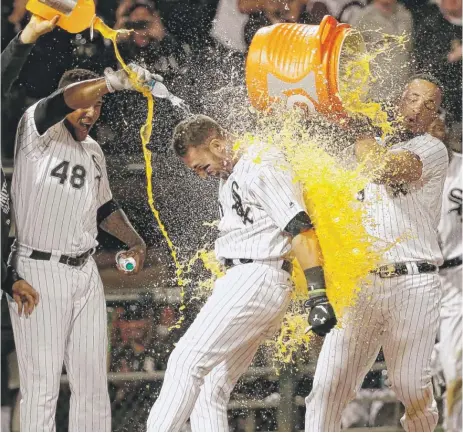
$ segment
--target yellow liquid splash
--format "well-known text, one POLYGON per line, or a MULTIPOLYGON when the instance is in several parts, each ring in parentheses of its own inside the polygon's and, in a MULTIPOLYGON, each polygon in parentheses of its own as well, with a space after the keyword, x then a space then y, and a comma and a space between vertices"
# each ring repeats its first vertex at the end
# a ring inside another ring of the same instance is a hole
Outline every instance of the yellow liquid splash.
POLYGON ((354 117, 364 116, 371 120, 372 125, 381 129, 383 138, 388 135, 391 135, 394 131, 394 127, 388 119, 388 115, 379 102, 368 101, 369 84, 379 79, 372 76, 370 69, 371 63, 379 56, 386 56, 393 57, 394 50, 403 49, 408 40, 406 35, 398 36, 385 34, 381 34, 383 41, 382 45, 368 52, 362 50, 358 50, 356 45, 346 45, 342 54, 340 73, 339 93, 345 109, 348 114, 354 117))
POLYGON ((146 180, 146 185, 149 205, 161 232, 167 243, 176 268, 176 277, 177 283, 181 290, 180 297, 181 295, 180 317, 177 322, 172 328, 179 328, 184 320, 183 310, 185 309, 184 300, 185 293, 184 288, 187 282, 183 277, 183 267, 178 260, 176 248, 170 238, 161 219, 158 211, 155 206, 152 187, 152 168, 151 159, 152 153, 147 147, 151 137, 154 108, 154 99, 149 89, 139 83, 136 75, 125 63, 121 56, 117 46, 117 35, 122 32, 126 32, 128 30, 114 30, 109 27, 97 16, 93 23, 94 29, 100 32, 103 37, 112 41, 114 48, 116 57, 121 66, 127 73, 135 89, 144 95, 147 99, 147 104, 148 112, 146 120, 140 131, 143 153, 145 162, 146 180))

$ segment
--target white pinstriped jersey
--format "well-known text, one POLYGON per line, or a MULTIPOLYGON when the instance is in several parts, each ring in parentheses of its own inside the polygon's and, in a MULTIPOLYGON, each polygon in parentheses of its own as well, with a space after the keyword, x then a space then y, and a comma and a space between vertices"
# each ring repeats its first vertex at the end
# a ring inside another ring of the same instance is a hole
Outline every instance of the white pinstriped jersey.
POLYGON ((35 104, 26 111, 18 126, 15 148, 15 165, 12 184, 12 197, 15 209, 16 237, 19 244, 38 250, 74 256, 82 253, 97 245, 97 209, 112 198, 107 175, 104 155, 98 143, 88 136, 82 143, 75 140, 62 121, 49 128, 41 137, 37 131, 34 119, 35 104))
POLYGON ((282 154, 276 151, 265 150, 259 153, 258 162, 255 154, 251 151, 241 157, 235 166, 229 178, 221 183, 219 193, 219 202, 222 219, 219 224, 220 235, 215 244, 215 252, 218 259, 249 259, 258 260, 279 259, 288 254, 291 248, 291 237, 283 230, 298 212, 305 211, 302 198, 302 191, 300 185, 294 182, 292 173, 282 154))
POLYGON ((407 150, 418 156, 423 164, 422 176, 417 182, 393 187, 385 185, 370 184, 366 187, 363 195, 367 211, 366 229, 372 236, 378 240, 377 247, 382 248, 393 243, 395 244, 384 253, 384 263, 425 260, 438 265, 442 263, 442 255, 438 242, 437 229, 440 218, 442 199, 442 192, 448 165, 448 151, 442 142, 428 134, 424 134, 408 141, 396 144, 391 148, 407 150))
POLYGON ((462 154, 453 152, 452 158, 449 167, 446 181, 444 187, 442 213, 439 228, 439 236, 444 259, 450 259, 463 255, 462 240, 462 154))

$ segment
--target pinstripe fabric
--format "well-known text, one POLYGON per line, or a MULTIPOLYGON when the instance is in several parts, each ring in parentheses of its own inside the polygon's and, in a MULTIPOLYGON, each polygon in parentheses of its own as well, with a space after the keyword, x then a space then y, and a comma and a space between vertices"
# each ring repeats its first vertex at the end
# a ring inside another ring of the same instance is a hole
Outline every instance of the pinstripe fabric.
POLYGON ((28 109, 20 121, 16 138, 15 161, 11 192, 15 211, 16 237, 18 243, 38 250, 74 256, 81 254, 96 246, 97 226, 96 214, 99 207, 112 198, 107 175, 104 155, 98 144, 89 136, 82 142, 75 141, 62 121, 51 127, 40 137, 37 132, 34 120, 35 105, 28 109), (63 166, 59 170, 60 164, 68 162, 67 169, 63 166), (60 179, 56 174, 64 176, 60 179))
POLYGON ((220 185, 219 200, 223 214, 219 224, 220 236, 216 241, 215 248, 216 257, 220 260, 237 258, 258 260, 279 259, 289 253, 291 248, 291 237, 284 232, 286 225, 300 212, 305 210, 302 198, 302 192, 299 184, 293 181, 293 175, 282 154, 273 150, 266 150, 259 154, 259 163, 254 162, 258 147, 240 158, 228 179, 220 185))
MULTIPOLYGON (((214 418, 209 421, 212 428, 219 427, 226 431, 223 408, 228 401, 228 396, 239 375, 245 371, 259 343, 268 335, 276 331, 285 312, 290 298, 290 275, 274 267, 252 263, 233 267, 221 278, 217 280, 212 294, 170 356, 161 393, 150 412, 147 424, 148 431, 178 431, 189 418, 196 403, 206 375, 214 375, 208 385, 214 386, 215 382, 214 377, 222 372, 229 377, 224 386, 220 409, 211 414, 214 418)), ((198 421, 195 425, 203 427, 206 423, 198 421)), ((199 409, 198 416, 202 413, 199 409)))
POLYGON ((394 245, 384 253, 384 263, 425 260, 440 265, 442 261, 442 255, 437 238, 437 228, 440 218, 440 213, 442 201, 442 192, 448 165, 448 151, 443 143, 428 134, 424 134, 413 139, 393 146, 393 150, 405 150, 411 152, 420 158, 423 164, 422 178, 416 182, 405 185, 391 186, 371 183, 365 188, 364 201, 367 213, 365 228, 374 238, 378 239, 378 250, 394 245))
POLYGON ((260 337, 255 343, 244 347, 225 361, 223 361, 206 376, 197 401, 190 418, 191 424, 191 428, 193 432, 229 432, 227 408, 231 392, 236 384, 240 376, 245 373, 251 362, 261 342, 260 337))
MULTIPOLYGON (((441 320, 439 334, 439 356, 443 371, 447 388, 457 380, 462 378, 462 365, 463 335, 462 312, 463 303, 462 300, 462 274, 463 266, 446 269, 442 270, 440 274, 443 288, 443 293, 441 313, 441 320)), ((452 428, 457 430, 447 430, 450 431, 460 431, 462 427, 461 423, 462 415, 462 410, 461 405, 456 405, 456 408, 452 411, 450 415, 446 412, 444 417, 447 429, 452 428)))
POLYGON ((40 293, 40 302, 33 314, 28 318, 18 316, 15 303, 9 298, 9 304, 19 364, 21 400, 20 419, 21 431, 55 431, 55 413, 63 361, 66 365, 72 391, 70 415, 69 431, 110 431, 110 405, 107 387, 106 361, 107 339, 106 312, 103 288, 95 263, 92 258, 81 268, 76 268, 50 261, 38 261, 23 257, 15 257, 17 271, 40 293))
POLYGON ((439 324, 439 307, 441 295, 441 288, 438 276, 433 274, 422 274, 385 279, 374 276, 372 286, 365 287, 357 304, 347 315, 343 328, 331 331, 325 339, 318 361, 312 393, 306 398, 306 431, 340 431, 342 411, 355 396, 367 372, 372 366, 381 347, 383 347, 389 377, 392 383, 392 387, 398 398, 405 405, 405 414, 401 421, 402 425, 406 431, 433 431, 437 424, 438 418, 436 403, 433 396, 429 364, 432 350, 439 324))
POLYGON ((12 196, 15 209, 18 272, 40 293, 40 302, 30 319, 19 318, 12 303, 10 308, 20 368, 21 394, 21 430, 26 431, 53 431, 55 427, 55 411, 59 388, 59 380, 64 361, 69 375, 72 394, 71 398, 70 431, 110 431, 110 409, 106 378, 106 361, 107 339, 105 302, 102 283, 92 257, 81 269, 57 263, 62 253, 74 257, 97 245, 97 209, 112 198, 107 175, 104 157, 99 145, 88 136, 83 142, 75 141, 63 122, 58 123, 39 136, 34 119, 35 104, 26 111, 19 124, 16 138, 15 163, 12 185, 12 196), (37 261, 28 258, 33 249, 53 253, 51 261, 37 261))
MULTIPOLYGON (((441 316, 439 354, 448 390, 455 381, 462 377, 461 364, 463 331, 462 318, 462 274, 463 266, 443 269, 440 273, 443 289, 441 316)), ((442 248, 444 259, 451 259, 462 255, 462 216, 461 212, 462 200, 462 155, 454 152, 450 164, 444 188, 442 214, 439 226, 439 237, 442 248)), ((457 404, 454 410, 445 414, 445 426, 461 431, 462 407, 457 404)))

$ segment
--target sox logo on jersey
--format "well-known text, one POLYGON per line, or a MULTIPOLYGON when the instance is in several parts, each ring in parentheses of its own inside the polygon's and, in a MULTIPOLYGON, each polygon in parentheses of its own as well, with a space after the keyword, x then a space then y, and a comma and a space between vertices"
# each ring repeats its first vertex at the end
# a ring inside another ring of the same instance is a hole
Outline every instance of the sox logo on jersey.
POLYGON ((242 218, 242 220, 245 225, 249 222, 251 224, 253 224, 253 219, 249 218, 249 214, 251 211, 250 207, 246 207, 246 209, 244 209, 241 198, 238 192, 239 188, 238 184, 234 181, 232 184, 232 193, 233 199, 235 204, 232 207, 240 218, 242 218))

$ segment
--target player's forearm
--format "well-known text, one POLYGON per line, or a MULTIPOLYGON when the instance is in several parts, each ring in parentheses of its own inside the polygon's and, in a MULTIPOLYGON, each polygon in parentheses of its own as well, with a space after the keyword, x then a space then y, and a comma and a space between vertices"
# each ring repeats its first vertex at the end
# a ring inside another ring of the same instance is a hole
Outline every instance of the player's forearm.
POLYGON ((292 250, 302 269, 305 270, 314 267, 323 265, 323 258, 319 242, 314 229, 312 229, 301 233, 293 238, 292 243, 292 250))
POLYGON ((370 177, 374 183, 382 184, 405 183, 416 181, 421 177, 422 171, 422 165, 421 161, 408 151, 398 150, 389 150, 378 144, 374 138, 363 138, 358 140, 355 145, 355 154, 358 161, 363 164, 364 170, 368 177, 370 177))
POLYGON ((238 0, 238 8, 241 14, 250 14, 265 10, 266 0, 238 0))
POLYGON ((67 106, 72 109, 75 110, 83 108, 87 108, 95 104, 101 97, 109 92, 108 88, 106 84, 105 78, 99 78, 97 79, 84 81, 67 86, 64 91, 64 100, 67 106))
POLYGON ((101 222, 100 226, 103 230, 117 238, 124 243, 130 248, 137 246, 141 246, 146 249, 146 244, 133 227, 122 209, 118 209, 112 213, 101 222))

